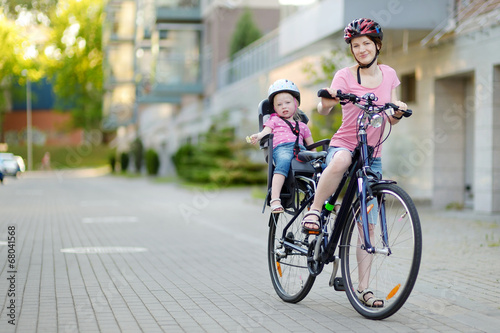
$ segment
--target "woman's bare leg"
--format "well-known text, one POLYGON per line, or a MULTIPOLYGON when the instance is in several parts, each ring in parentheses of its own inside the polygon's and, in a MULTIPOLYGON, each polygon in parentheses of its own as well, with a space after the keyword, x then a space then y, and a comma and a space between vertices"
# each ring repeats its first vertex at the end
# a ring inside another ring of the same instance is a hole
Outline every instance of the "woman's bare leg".
MULTIPOLYGON (((363 291, 369 287, 369 281, 373 256, 361 248, 361 246, 364 242, 364 236, 362 223, 357 223, 359 237, 357 241, 356 255, 358 264, 358 276, 359 280, 358 287, 358 291, 363 291)), ((369 226, 369 232, 370 240, 374 240, 374 233, 375 225, 371 224, 369 226)), ((383 306, 383 301, 378 300, 374 302, 374 306, 383 306)), ((374 296, 373 294, 367 293, 365 301, 374 296)))
MULTIPOLYGON (((369 287, 369 279, 371 267, 372 259, 372 255, 368 254, 361 246, 364 242, 364 236, 363 230, 362 223, 357 223, 359 237, 357 241, 356 255, 358 264, 358 269, 359 281, 358 290, 361 291, 369 287)), ((374 236, 374 225, 370 224, 369 227, 370 241, 374 236)))
MULTIPOLYGON (((324 203, 336 190, 344 174, 352 163, 352 156, 350 152, 345 150, 339 150, 334 156, 332 160, 323 172, 319 181, 314 200, 311 206, 311 210, 321 211, 324 203)), ((318 217, 315 215, 310 215, 306 217, 306 221, 317 221, 318 217)), ((314 224, 306 224, 307 227, 314 228, 314 224)))
POLYGON ((317 190, 315 194, 315 198, 313 203, 311 209, 321 210, 324 203, 334 192, 337 188, 344 174, 347 170, 352 162, 352 157, 350 151, 340 150, 334 156, 332 160, 327 167, 323 172, 319 181, 317 190))

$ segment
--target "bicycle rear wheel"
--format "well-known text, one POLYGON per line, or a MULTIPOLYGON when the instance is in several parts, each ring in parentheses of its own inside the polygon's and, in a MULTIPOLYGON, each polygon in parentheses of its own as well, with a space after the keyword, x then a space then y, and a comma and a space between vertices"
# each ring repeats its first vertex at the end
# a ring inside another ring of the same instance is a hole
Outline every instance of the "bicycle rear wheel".
POLYGON ((351 208, 350 216, 343 233, 340 250, 342 273, 348 298, 353 307, 362 315, 371 319, 383 319, 389 317, 400 309, 406 301, 412 290, 416 281, 420 265, 422 246, 422 238, 418 212, 413 202, 407 193, 395 184, 378 184, 372 187, 373 194, 377 199, 378 203, 377 214, 370 214, 370 216, 377 216, 376 224, 371 224, 370 239, 374 247, 380 251, 369 255, 361 246, 363 242, 363 234, 360 221, 359 201, 355 202, 351 208), (371 307, 364 304, 360 301, 357 290, 361 290, 371 289, 374 297, 384 301, 383 307, 371 307), (384 244, 382 237, 381 219, 384 209, 388 236, 388 246, 384 244))
MULTIPOLYGON (((273 286, 276 292, 281 299, 287 302, 296 303, 302 300, 308 294, 312 287, 316 278, 310 274, 307 265, 307 256, 296 249, 284 246, 282 237, 283 230, 290 221, 293 216, 287 213, 280 214, 270 214, 268 245, 268 262, 270 274, 273 286)), ((286 238, 287 241, 302 249, 307 253, 308 245, 308 236, 301 231, 301 223, 305 210, 302 210, 287 231, 286 238)))

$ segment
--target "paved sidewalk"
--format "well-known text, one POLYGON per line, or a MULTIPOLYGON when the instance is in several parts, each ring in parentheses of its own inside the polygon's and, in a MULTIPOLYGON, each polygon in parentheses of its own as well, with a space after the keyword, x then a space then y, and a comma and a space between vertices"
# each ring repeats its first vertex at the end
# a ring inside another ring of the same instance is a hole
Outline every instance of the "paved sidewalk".
POLYGON ((252 198, 251 189, 217 189, 209 191, 182 188, 173 184, 159 184, 145 178, 131 179, 109 176, 89 177, 91 174, 45 173, 17 179, 8 178, 0 190, 0 332, 332 332, 497 332, 500 324, 500 216, 483 216, 474 213, 434 211, 427 207, 419 207, 423 230, 424 246, 421 270, 413 293, 400 311, 386 320, 372 321, 361 317, 350 305, 344 293, 336 292, 328 286, 330 266, 318 277, 310 294, 299 304, 284 304, 275 293, 268 274, 266 256, 268 212, 261 214, 262 202, 252 198), (9 231, 15 242, 8 243, 9 231))

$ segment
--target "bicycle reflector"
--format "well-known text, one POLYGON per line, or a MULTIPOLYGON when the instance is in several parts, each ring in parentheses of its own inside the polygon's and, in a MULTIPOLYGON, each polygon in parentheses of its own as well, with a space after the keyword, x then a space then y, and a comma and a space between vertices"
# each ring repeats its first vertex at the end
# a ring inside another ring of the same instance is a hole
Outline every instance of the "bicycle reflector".
POLYGON ((388 300, 392 298, 398 291, 401 286, 401 284, 399 284, 395 286, 389 293, 386 298, 386 300, 388 300))

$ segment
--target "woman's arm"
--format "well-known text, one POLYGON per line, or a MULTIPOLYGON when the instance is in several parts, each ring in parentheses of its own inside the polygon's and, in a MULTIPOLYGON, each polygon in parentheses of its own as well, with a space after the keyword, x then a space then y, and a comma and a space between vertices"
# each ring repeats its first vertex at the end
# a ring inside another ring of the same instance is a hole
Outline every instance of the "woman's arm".
MULTIPOLYGON (((407 105, 404 103, 398 100, 396 89, 393 89, 391 95, 391 103, 395 104, 396 105, 402 110, 407 110, 407 105)), ((403 111, 398 110, 396 111, 395 111, 393 115, 389 117, 389 121, 391 125, 393 125, 397 124, 400 120, 404 113, 403 111)))

